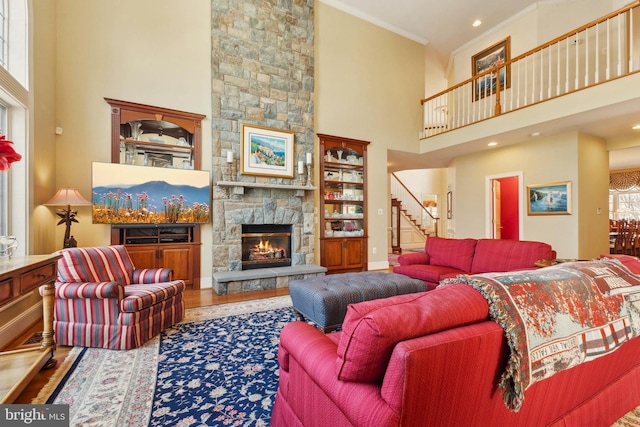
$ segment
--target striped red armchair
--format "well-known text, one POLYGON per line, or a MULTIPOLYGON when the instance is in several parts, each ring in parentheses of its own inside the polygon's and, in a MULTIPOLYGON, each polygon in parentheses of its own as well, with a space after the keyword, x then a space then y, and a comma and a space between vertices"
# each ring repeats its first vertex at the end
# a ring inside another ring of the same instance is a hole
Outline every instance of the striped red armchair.
POLYGON ((54 311, 54 329, 56 343, 62 345, 119 349, 129 349, 138 347, 157 334, 181 320, 184 315, 183 293, 185 286, 183 280, 172 280, 172 270, 165 268, 136 270, 126 248, 120 245, 111 246, 63 249, 57 253, 63 256, 58 261, 54 311))

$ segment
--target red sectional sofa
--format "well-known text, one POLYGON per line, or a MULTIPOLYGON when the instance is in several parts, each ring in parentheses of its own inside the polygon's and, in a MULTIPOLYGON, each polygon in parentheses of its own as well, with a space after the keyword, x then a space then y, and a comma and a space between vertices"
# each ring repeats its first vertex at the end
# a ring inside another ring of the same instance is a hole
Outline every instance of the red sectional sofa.
POLYGON ((556 259, 556 254, 550 245, 541 242, 488 239, 452 239, 436 237, 428 237, 425 244, 425 252, 405 254, 398 257, 399 265, 394 267, 393 272, 422 280, 426 282, 428 289, 434 289, 442 280, 455 277, 461 274, 474 274, 490 272, 505 272, 509 271, 536 268, 535 262, 542 259, 556 259))
POLYGON ((280 364, 279 385, 271 420, 271 426, 338 427, 342 426, 383 427, 398 426, 609 426, 620 417, 640 404, 640 337, 631 338, 611 353, 562 371, 532 384, 526 389, 520 411, 509 411, 497 384, 509 361, 510 350, 503 328, 490 318, 488 301, 482 294, 468 284, 454 283, 426 292, 397 296, 350 305, 341 331, 325 335, 305 322, 292 322, 282 329, 278 358, 280 364))

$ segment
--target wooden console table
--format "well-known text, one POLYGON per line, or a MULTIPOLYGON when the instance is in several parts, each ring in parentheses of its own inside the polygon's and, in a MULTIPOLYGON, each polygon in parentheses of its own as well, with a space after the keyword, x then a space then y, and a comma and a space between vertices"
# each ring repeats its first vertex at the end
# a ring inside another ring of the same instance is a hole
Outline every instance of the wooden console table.
POLYGON ((20 257, 0 258, 0 305, 7 303, 20 296, 33 291, 44 285, 45 289, 43 293, 43 339, 41 345, 4 352, 0 352, 0 404, 12 403, 44 366, 55 366, 53 356, 55 349, 55 344, 53 334, 53 311, 55 288, 54 284, 57 270, 57 260, 61 257, 56 255, 33 255, 20 257))

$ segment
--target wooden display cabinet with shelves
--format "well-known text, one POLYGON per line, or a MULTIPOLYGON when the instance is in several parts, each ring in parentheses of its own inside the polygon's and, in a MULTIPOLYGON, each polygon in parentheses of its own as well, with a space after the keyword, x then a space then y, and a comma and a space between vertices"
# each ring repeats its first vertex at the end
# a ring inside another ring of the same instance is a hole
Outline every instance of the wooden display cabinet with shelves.
POLYGON ((112 163, 122 163, 163 167, 174 167, 190 169, 201 169, 201 122, 205 115, 191 113, 105 98, 111 107, 112 127, 112 163))
MULTIPOLYGON (((201 122, 205 115, 105 98, 106 102, 111 106, 111 159, 112 163, 133 164, 143 166, 191 169, 201 170, 201 122)), ((173 269, 173 279, 183 279, 188 289, 200 289, 200 257, 201 251, 200 228, 199 224, 149 224, 151 225, 112 226, 111 237, 111 244, 121 244, 126 246, 136 268, 153 268, 166 267, 173 269)))
POLYGON ((320 249, 321 265, 327 268, 329 273, 338 273, 367 270, 367 229, 366 198, 367 194, 366 183, 366 155, 369 142, 322 134, 318 134, 320 142, 320 187, 323 192, 320 198, 320 249))

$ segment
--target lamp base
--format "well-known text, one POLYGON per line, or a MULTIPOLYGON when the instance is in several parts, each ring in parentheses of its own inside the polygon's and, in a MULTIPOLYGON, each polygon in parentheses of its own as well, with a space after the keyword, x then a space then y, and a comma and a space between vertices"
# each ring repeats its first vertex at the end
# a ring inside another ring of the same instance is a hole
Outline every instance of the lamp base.
POLYGON ((66 248, 78 247, 77 246, 77 242, 72 234, 69 239, 65 239, 63 247, 66 248))

